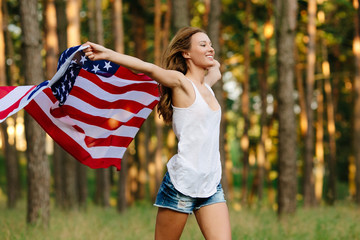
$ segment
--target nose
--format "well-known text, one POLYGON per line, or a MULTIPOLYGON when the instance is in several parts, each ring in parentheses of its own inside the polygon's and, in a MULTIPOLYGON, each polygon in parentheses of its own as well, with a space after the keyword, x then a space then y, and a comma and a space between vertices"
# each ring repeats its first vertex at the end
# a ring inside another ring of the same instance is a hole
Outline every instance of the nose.
POLYGON ((211 52, 215 53, 215 52, 214 48, 210 45, 209 44, 210 49, 209 47, 210 51, 211 52))

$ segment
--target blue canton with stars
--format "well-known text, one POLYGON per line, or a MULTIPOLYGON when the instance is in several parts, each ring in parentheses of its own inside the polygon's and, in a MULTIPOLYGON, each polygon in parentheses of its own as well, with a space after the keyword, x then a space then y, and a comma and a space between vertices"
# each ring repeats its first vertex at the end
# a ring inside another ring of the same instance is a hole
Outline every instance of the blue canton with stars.
MULTIPOLYGON (((74 57, 66 71, 60 78, 58 81, 51 86, 52 91, 54 95, 59 102, 59 106, 64 104, 73 86, 74 86, 75 80, 79 73, 81 69, 83 69, 91 73, 105 77, 110 77, 118 70, 119 66, 109 61, 102 60, 96 61, 91 61, 86 57, 82 51, 79 51, 74 57)), ((62 53, 59 59, 57 69, 58 70, 71 54, 75 52, 80 46, 78 46, 69 48, 62 53)))

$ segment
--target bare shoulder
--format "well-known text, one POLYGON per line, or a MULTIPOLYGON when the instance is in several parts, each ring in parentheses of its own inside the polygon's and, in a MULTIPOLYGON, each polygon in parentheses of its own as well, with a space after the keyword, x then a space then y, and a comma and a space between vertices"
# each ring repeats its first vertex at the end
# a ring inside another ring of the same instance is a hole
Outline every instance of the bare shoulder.
POLYGON ((184 74, 178 71, 174 70, 166 70, 164 69, 152 74, 153 79, 163 85, 170 88, 174 91, 185 91, 190 87, 191 87, 189 80, 186 78, 184 74))
POLYGON ((183 75, 178 75, 179 79, 179 85, 176 87, 172 88, 172 101, 173 105, 177 107, 184 108, 188 107, 194 102, 195 98, 195 93, 194 88, 191 82, 186 76, 182 74, 183 75))

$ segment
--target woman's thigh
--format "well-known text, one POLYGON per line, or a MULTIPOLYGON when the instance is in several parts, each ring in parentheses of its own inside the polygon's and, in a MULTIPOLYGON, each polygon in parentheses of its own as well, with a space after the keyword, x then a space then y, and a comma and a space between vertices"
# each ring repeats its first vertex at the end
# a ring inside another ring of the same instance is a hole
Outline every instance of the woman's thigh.
POLYGON ((171 210, 172 209, 163 208, 159 207, 161 208, 158 208, 158 212, 156 220, 155 233, 155 240, 179 240, 182 233, 188 217, 188 213, 183 213, 171 210))
POLYGON ((200 208, 199 210, 195 211, 195 215, 200 228, 206 240, 231 240, 231 229, 229 215, 228 208, 225 202, 220 202, 222 203, 217 203, 205 206, 200 208))

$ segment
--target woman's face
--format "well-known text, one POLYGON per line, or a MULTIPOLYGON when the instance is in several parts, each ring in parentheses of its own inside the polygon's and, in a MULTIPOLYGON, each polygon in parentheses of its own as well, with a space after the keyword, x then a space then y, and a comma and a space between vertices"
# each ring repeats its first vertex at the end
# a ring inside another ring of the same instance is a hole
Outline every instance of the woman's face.
POLYGON ((199 32, 191 36, 191 45, 190 50, 185 53, 185 58, 191 60, 194 64, 203 68, 206 69, 214 65, 214 56, 215 52, 212 46, 211 42, 209 38, 205 33, 199 32))

